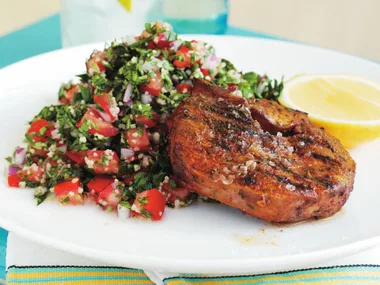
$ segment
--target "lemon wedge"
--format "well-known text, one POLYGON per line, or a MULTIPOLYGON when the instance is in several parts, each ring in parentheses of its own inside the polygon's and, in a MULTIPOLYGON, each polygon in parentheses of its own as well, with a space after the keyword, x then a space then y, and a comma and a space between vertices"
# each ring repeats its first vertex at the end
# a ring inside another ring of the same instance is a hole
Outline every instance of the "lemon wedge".
POLYGON ((311 75, 306 74, 304 75, 299 75, 286 82, 285 87, 279 98, 280 103, 284 106, 306 112, 313 123, 323 128, 332 135, 339 139, 345 148, 350 148, 375 138, 380 137, 380 84, 371 81, 354 75, 341 74, 311 75))
POLYGON ((132 10, 132 0, 119 0, 120 4, 129 12, 133 11, 132 10))

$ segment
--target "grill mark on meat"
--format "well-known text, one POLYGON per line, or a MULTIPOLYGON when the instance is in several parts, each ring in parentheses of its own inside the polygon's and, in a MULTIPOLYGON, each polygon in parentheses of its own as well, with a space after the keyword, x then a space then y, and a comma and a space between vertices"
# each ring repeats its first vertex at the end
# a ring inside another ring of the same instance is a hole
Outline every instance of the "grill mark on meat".
MULTIPOLYGON (((318 184, 327 189, 331 189, 331 177, 329 176, 322 178, 310 177, 308 172, 303 174, 295 172, 290 169, 279 160, 278 159, 275 166, 270 166, 274 168, 278 167, 282 171, 286 172, 286 176, 283 176, 265 171, 266 175, 276 178, 278 182, 285 183, 290 183, 294 185, 296 189, 303 190, 307 190, 311 188, 310 184, 305 184, 305 182, 301 183, 294 181, 290 181, 289 177, 293 177, 297 180, 314 182, 318 184)), ((313 153, 312 156, 318 159, 322 159, 325 163, 327 161, 332 162, 339 164, 338 162, 329 158, 329 160, 320 158, 324 156, 313 153)), ((260 158, 257 155, 256 158, 260 158)), ((256 169, 259 170, 260 168, 256 169)))
POLYGON ((256 181, 255 179, 250 176, 246 176, 244 179, 244 183, 247 185, 251 185, 255 183, 256 181))
POLYGON ((324 162, 332 163, 340 165, 340 163, 336 160, 328 156, 313 152, 312 154, 311 152, 311 156, 316 159, 320 160, 324 162))
POLYGON ((235 120, 238 119, 245 123, 251 123, 251 121, 247 114, 235 106, 215 106, 211 105, 207 106, 200 105, 199 107, 203 110, 215 113, 223 117, 227 118, 231 120, 235 120))
MULTIPOLYGON (((286 166, 281 163, 281 162, 277 164, 281 169, 289 174, 293 175, 297 180, 302 180, 315 182, 328 189, 329 189, 330 185, 330 182, 325 179, 320 179, 308 176, 308 172, 303 175, 295 172, 290 169, 286 166)), ((301 187, 299 188, 303 189, 305 188, 304 185, 302 186, 295 182, 291 182, 297 187, 301 187)), ((331 177, 329 176, 328 176, 329 178, 331 177)))
MULTIPOLYGON (((291 180, 287 177, 282 176, 278 174, 275 174, 260 168, 257 168, 258 173, 259 172, 263 172, 261 173, 265 174, 269 179, 270 177, 285 185, 284 187, 286 187, 287 184, 290 184, 295 186, 296 190, 309 190, 313 187, 311 185, 304 182, 299 182, 291 180)), ((289 171, 288 174, 293 174, 296 179, 299 180, 304 178, 304 177, 295 173, 293 173, 289 171)))

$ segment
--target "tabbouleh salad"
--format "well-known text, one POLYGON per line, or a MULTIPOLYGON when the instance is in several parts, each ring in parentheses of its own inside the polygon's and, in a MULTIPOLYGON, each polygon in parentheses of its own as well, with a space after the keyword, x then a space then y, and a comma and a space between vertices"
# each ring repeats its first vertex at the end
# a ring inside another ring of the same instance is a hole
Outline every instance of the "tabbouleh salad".
POLYGON ((113 42, 102 51, 94 51, 86 62, 86 73, 79 75, 79 82, 63 84, 58 93, 59 104, 45 107, 34 117, 26 134, 27 147, 17 147, 13 155, 7 158, 10 164, 9 168, 8 181, 10 187, 25 188, 35 188, 34 195, 38 204, 42 203, 49 195, 55 195, 61 204, 83 204, 85 197, 91 198, 105 211, 127 212, 129 216, 139 216, 154 220, 161 220, 166 206, 178 208, 186 206, 199 197, 179 184, 172 175, 170 162, 166 152, 167 142, 167 128, 165 123, 171 113, 182 101, 191 94, 193 79, 202 79, 227 88, 233 93, 248 99, 252 97, 274 99, 279 95, 283 87, 283 83, 271 80, 265 75, 259 75, 253 72, 244 73, 237 71, 229 61, 217 57, 213 46, 201 41, 187 41, 179 39, 169 24, 158 22, 145 24, 145 29, 139 37, 126 37, 120 42, 113 42))

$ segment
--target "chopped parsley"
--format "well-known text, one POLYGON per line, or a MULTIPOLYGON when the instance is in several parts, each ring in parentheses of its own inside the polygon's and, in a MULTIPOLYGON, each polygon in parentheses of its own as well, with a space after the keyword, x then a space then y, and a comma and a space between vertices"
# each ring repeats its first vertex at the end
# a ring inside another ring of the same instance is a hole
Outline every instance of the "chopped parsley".
POLYGON ((143 102, 137 101, 133 103, 131 107, 131 113, 135 115, 138 115, 147 116, 150 118, 152 118, 152 108, 150 105, 142 103, 143 102))
POLYGON ((152 218, 152 214, 145 209, 143 208, 141 209, 140 210, 140 214, 146 218, 150 219, 152 218))
MULTIPOLYGON (((101 51, 94 51, 86 62, 87 72, 77 75, 79 82, 69 82, 61 85, 58 91, 59 104, 44 107, 32 120, 43 119, 51 123, 25 135, 26 151, 25 163, 21 166, 14 164, 14 156, 6 158, 10 165, 18 169, 22 169, 21 186, 36 188, 35 197, 37 204, 41 204, 49 194, 51 189, 58 183, 78 178, 82 189, 89 190, 86 186, 93 178, 100 175, 117 179, 117 188, 121 193, 114 193, 110 200, 121 198, 119 205, 130 209, 138 194, 154 188, 175 190, 181 186, 174 179, 167 148, 168 142, 166 122, 172 112, 189 94, 182 94, 183 90, 177 84, 187 84, 191 87, 195 78, 204 79, 223 87, 234 84, 238 87, 237 93, 245 98, 264 98, 276 100, 283 89, 283 81, 271 80, 268 76, 250 72, 244 73, 237 70, 231 62, 216 57, 214 47, 201 41, 182 41, 167 23, 146 23, 144 32, 139 37, 128 37, 120 42, 112 42, 101 51), (94 101, 94 96, 105 93, 111 99, 100 104, 94 101), (95 151, 103 151, 103 156, 89 159, 88 150, 95 151), (107 149, 117 154, 118 160, 108 155, 107 149), (151 121, 143 123, 139 116, 146 116, 151 121), (179 68, 176 61, 185 62, 187 66, 179 68), (218 61, 215 65, 210 64, 210 59, 218 61), (163 187, 163 181, 170 183, 163 187), (127 131, 135 129, 133 134, 127 131)), ((113 211, 116 207, 108 205, 108 197, 98 202, 105 211, 113 211)), ((180 205, 185 206, 195 199, 196 194, 192 194, 182 200, 180 205)), ((142 208, 141 213, 144 217, 151 218, 152 214, 142 208)), ((148 203, 148 198, 139 198, 138 202, 143 206, 148 203)), ((61 203, 71 203, 69 195, 61 203)), ((74 195, 90 195, 79 193, 74 195)))

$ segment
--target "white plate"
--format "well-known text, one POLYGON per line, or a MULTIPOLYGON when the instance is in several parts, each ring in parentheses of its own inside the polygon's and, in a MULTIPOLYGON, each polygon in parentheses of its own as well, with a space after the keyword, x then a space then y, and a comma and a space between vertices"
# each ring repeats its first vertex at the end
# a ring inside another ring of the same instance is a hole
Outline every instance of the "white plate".
MULTIPOLYGON (((380 182, 378 178, 380 166, 379 140, 351 151, 357 165, 355 189, 343 210, 330 219, 286 226, 277 226, 243 215, 237 210, 222 205, 198 204, 185 209, 177 210, 168 209, 162 222, 149 222, 136 219, 120 220, 113 214, 106 214, 93 204, 73 207, 60 205, 54 201, 47 201, 37 208, 33 199, 33 190, 8 189, 4 178, 1 182, 0 225, 5 228, 31 240, 76 254, 121 266, 150 269, 160 269, 176 272, 199 273, 258 273, 309 266, 335 257, 348 255, 373 246, 380 241, 380 225, 378 221, 380 205, 380 182)), ((1 101, 0 108, 0 127, 2 134, 0 142, 1 157, 7 157, 16 145, 20 144, 29 120, 45 105, 57 102, 57 91, 61 83, 84 71, 84 61, 95 47, 102 48, 102 44, 84 46, 53 52, 32 58, 0 70, 1 101)), ((354 73, 379 82, 380 66, 365 60, 327 50, 289 43, 249 38, 198 36, 196 38, 206 40, 215 45, 218 55, 230 59, 240 69, 247 71, 252 70, 279 78, 284 74, 286 79, 298 73, 354 73)), ((1 159, 0 165, 5 166, 5 160, 1 159)))

